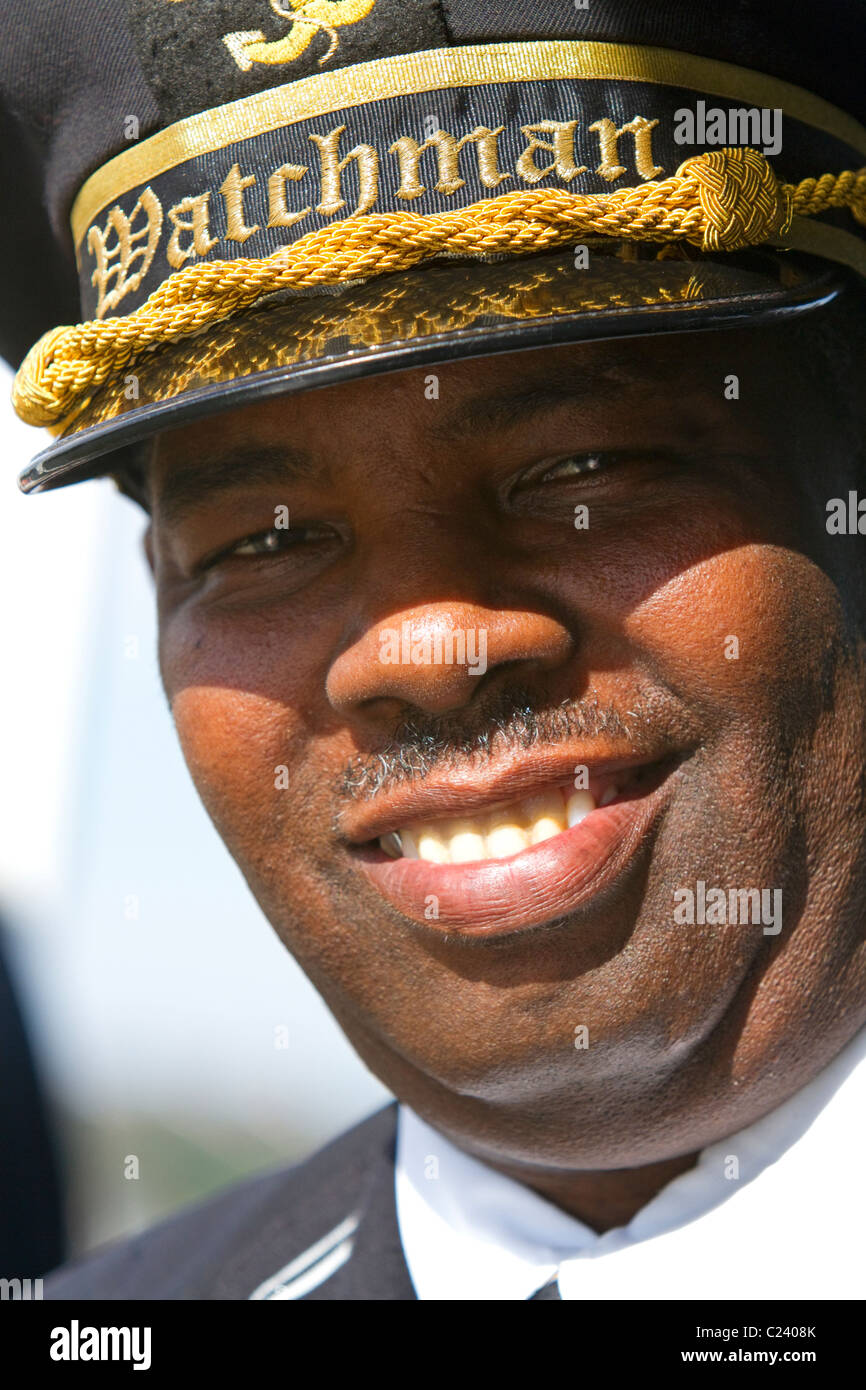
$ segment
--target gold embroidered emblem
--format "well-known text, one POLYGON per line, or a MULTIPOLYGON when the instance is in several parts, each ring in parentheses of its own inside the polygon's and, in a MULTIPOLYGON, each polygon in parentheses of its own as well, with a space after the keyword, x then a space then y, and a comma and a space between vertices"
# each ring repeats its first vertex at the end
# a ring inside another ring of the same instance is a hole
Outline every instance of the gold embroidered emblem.
POLYGON ((329 34, 330 45, 326 54, 317 61, 320 67, 331 58, 339 44, 338 27, 356 23, 371 13, 378 0, 287 0, 292 9, 287 9, 277 0, 270 0, 271 9, 279 16, 291 20, 291 30, 280 40, 266 41, 263 31, 237 31, 223 36, 223 41, 239 68, 248 72, 254 64, 286 64, 294 61, 303 54, 320 31, 329 34))

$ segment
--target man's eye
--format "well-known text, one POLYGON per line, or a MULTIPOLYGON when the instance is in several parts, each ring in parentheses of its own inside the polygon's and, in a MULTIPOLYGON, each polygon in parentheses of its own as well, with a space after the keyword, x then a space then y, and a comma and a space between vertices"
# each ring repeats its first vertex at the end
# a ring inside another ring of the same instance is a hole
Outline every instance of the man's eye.
POLYGON ((605 466, 605 461, 601 455, 595 454, 573 455, 555 462, 546 468, 541 477, 541 481, 552 481, 556 479, 582 476, 596 472, 605 466))
POLYGON ((199 567, 203 571, 220 562, 236 558, 251 559, 280 554, 322 541, 335 540, 335 532, 329 526, 312 524, 302 526, 276 527, 246 536, 203 561, 199 567))
POLYGON ((527 487, 545 483, 593 476, 603 469, 611 466, 613 460, 599 453, 570 454, 558 459, 544 459, 523 472, 515 482, 514 490, 518 491, 527 487))

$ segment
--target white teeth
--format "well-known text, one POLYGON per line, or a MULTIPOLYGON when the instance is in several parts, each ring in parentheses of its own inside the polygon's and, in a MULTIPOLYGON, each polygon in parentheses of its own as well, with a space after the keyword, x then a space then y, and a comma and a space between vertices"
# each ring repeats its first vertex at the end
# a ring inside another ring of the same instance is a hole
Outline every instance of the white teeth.
POLYGON ((541 843, 568 828, 563 795, 558 789, 557 791, 526 799, 522 804, 525 809, 529 822, 529 840, 531 844, 541 843))
POLYGON ((567 799, 566 808, 569 829, 577 824, 596 808, 595 799, 588 790, 578 790, 570 794, 567 799))
POLYGON ((406 858, 416 859, 420 857, 417 839, 409 830, 402 830, 401 835, 403 857, 406 858))
POLYGON ((609 804, 615 799, 618 794, 618 789, 615 785, 611 785, 604 792, 599 801, 599 806, 603 807, 609 804))
POLYGON ((504 822, 489 830, 485 838, 486 842, 486 857, 497 858, 506 858, 528 847, 531 842, 526 833, 519 825, 504 822))
POLYGON ((540 843, 562 832, 567 827, 548 817, 541 817, 531 825, 530 835, 532 844, 540 843))
POLYGON ((451 863, 458 863, 469 862, 487 857, 484 834, 464 827, 460 827, 451 833, 448 844, 451 863))
POLYGON ((450 855, 447 845, 435 834, 425 831, 418 834, 418 857, 429 862, 444 863, 450 862, 450 855))
MULTIPOLYGON (((597 807, 595 800, 590 792, 557 788, 470 818, 463 818, 405 829, 380 837, 379 844, 389 856, 423 860, 435 863, 466 863, 491 859, 505 859, 557 835, 577 824, 597 807)), ((609 788, 600 804, 606 804, 617 794, 615 788, 609 788)))

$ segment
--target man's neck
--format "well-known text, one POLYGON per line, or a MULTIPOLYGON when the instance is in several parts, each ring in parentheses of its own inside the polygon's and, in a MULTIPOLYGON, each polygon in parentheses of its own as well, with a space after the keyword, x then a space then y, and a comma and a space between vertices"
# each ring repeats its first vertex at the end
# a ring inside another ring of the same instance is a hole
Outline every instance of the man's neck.
POLYGON ((599 1234, 611 1229, 624 1226, 673 1179, 694 1167, 700 1151, 636 1168, 579 1173, 528 1173, 525 1168, 485 1160, 490 1167, 532 1189, 545 1199, 579 1220, 599 1234))

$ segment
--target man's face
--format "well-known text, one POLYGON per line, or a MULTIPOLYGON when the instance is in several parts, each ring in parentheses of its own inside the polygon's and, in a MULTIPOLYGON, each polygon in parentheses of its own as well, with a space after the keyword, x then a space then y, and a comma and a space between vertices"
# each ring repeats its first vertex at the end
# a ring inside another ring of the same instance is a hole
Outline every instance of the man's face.
POLYGON ((185 757, 203 801, 262 908, 372 1070, 407 1103, 484 1158, 568 1168, 625 1167, 692 1151, 769 1110, 816 1073, 866 1015, 861 951, 866 821, 862 615, 855 602, 859 539, 827 535, 825 501, 841 491, 853 448, 822 382, 796 380, 782 331, 765 329, 547 349, 417 370, 271 400, 161 436, 151 464, 153 519, 148 545, 158 587, 161 671, 185 757))

